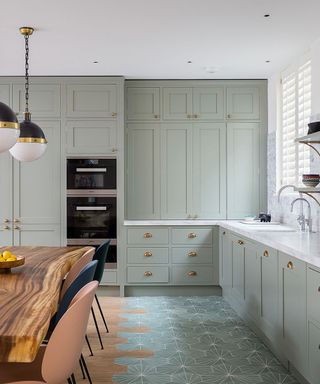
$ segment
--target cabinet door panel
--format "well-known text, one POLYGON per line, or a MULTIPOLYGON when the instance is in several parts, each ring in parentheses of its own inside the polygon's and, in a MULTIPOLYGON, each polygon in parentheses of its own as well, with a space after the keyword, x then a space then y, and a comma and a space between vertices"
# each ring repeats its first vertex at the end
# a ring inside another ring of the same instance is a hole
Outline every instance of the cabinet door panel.
POLYGON ((259 123, 229 123, 227 126, 227 181, 228 188, 227 195, 227 205, 228 209, 227 216, 230 219, 242 218, 247 215, 257 215, 259 212, 259 123))
POLYGON ((128 167, 127 184, 127 217, 131 219, 139 219, 160 218, 160 124, 128 124, 127 169, 128 167))
POLYGON ((309 365, 308 369, 309 373, 309 379, 310 383, 315 384, 319 382, 320 372, 320 363, 319 365, 320 357, 320 328, 311 322, 308 322, 308 349, 309 365))
POLYGON ((288 359, 302 375, 306 373, 307 353, 307 323, 306 290, 306 267, 305 263, 282 253, 279 254, 280 276, 280 293, 281 291, 280 303, 282 324, 282 336, 285 353, 288 359))
POLYGON ((191 118, 192 112, 192 88, 183 88, 177 87, 175 88, 163 88, 163 118, 166 120, 186 120, 191 118))
MULTIPOLYGON (((30 84, 29 107, 33 118, 56 118, 60 117, 60 84, 30 84)), ((25 86, 21 84, 13 84, 13 107, 15 111, 19 113, 22 120, 25 107, 25 86)))
POLYGON ((245 310, 252 320, 258 322, 260 315, 260 290, 261 292, 260 283, 260 259, 256 245, 246 242, 245 245, 245 264, 244 268, 245 280, 245 310))
POLYGON ((60 225, 50 225, 46 224, 36 225, 25 225, 18 225, 20 230, 14 230, 14 246, 60 246, 60 225))
MULTIPOLYGON (((14 168, 14 218, 19 220, 18 227, 26 225, 39 225, 38 231, 43 226, 56 224, 60 226, 60 206, 61 185, 60 164, 60 122, 50 122, 38 121, 39 124, 43 130, 48 140, 48 146, 46 152, 39 160, 31 162, 21 162, 15 161, 14 168)), ((36 240, 36 236, 32 235, 32 239, 36 240)), ((18 231, 14 231, 16 236, 18 231)), ((24 243, 19 243, 19 245, 24 245, 24 243)), ((26 239, 25 236, 20 238, 26 239)), ((57 241, 58 246, 60 242, 57 241)))
POLYGON ((72 118, 79 117, 90 118, 88 117, 97 118, 116 118, 118 110, 117 107, 117 85, 107 85, 103 84, 93 85, 86 84, 88 85, 67 85, 67 108, 66 112, 67 116, 72 118))
POLYGON ((5 104, 10 105, 10 84, 0 84, 0 102, 5 103, 5 104))
POLYGON ((231 289, 232 285, 232 241, 228 232, 221 228, 220 230, 219 261, 219 282, 222 288, 227 290, 231 289))
POLYGON ((237 88, 227 88, 227 115, 229 119, 260 119, 260 102, 259 87, 239 87, 237 88))
POLYGON ((193 90, 193 114, 197 116, 194 118, 201 120, 205 120, 224 119, 224 89, 221 87, 195 87, 193 90))
POLYGON ((310 318, 320 323, 320 273, 316 270, 309 267, 307 270, 307 286, 308 314, 308 318, 310 318))
POLYGON ((1 187, 0 210, 0 245, 12 245, 13 238, 12 225, 13 194, 12 164, 12 158, 8 151, 0 154, 0 183, 1 187))
POLYGON ((201 218, 226 218, 226 127, 224 123, 199 123, 193 125, 193 169, 192 171, 193 177, 192 181, 193 189, 192 197, 193 195, 192 213, 201 218))
POLYGON ((162 128, 162 138, 161 180, 161 214, 162 218, 186 218, 190 212, 191 202, 191 163, 192 159, 191 154, 191 144, 192 124, 165 124, 162 128))
POLYGON ((133 88, 127 88, 126 95, 127 93, 127 120, 160 120, 160 88, 153 88, 135 87, 133 88))
POLYGON ((245 262, 244 248, 243 244, 239 244, 242 240, 236 236, 231 235, 231 240, 232 262, 232 290, 235 297, 241 302, 243 302, 245 298, 244 272, 245 262))
POLYGON ((117 143, 117 122, 113 121, 101 120, 97 121, 95 120, 85 121, 68 121, 66 125, 67 143, 67 153, 74 154, 99 154, 104 155, 110 153, 115 155, 117 143))

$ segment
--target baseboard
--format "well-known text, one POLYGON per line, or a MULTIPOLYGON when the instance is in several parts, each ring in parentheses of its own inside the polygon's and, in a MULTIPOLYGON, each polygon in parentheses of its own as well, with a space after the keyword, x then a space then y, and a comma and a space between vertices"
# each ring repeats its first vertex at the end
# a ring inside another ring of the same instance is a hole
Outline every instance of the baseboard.
POLYGON ((125 286, 124 292, 127 297, 134 296, 132 297, 143 296, 221 296, 222 292, 220 286, 125 286))

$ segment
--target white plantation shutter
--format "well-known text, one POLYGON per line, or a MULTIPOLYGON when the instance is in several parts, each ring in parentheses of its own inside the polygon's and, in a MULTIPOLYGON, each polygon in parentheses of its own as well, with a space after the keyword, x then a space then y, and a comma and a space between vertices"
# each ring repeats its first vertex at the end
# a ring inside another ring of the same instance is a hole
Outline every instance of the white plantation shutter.
POLYGON ((303 173, 309 173, 310 169, 310 150, 308 146, 301 144, 295 143, 294 139, 307 134, 308 127, 311 111, 311 60, 307 59, 300 65, 294 67, 282 74, 282 114, 281 118, 282 122, 281 139, 281 185, 292 184, 297 185, 301 183, 301 177, 303 173))

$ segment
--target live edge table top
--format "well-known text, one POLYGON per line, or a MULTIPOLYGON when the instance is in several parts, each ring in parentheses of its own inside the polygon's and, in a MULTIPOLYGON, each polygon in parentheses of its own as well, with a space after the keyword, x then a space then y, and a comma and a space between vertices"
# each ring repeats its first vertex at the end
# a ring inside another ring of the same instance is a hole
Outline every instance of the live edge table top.
POLYGON ((63 278, 77 260, 88 250, 93 247, 61 247, 26 246, 22 247, 10 247, 0 248, 0 253, 7 249, 17 255, 25 257, 25 265, 12 269, 10 274, 0 274, 0 362, 30 362, 34 360, 41 343, 46 334, 51 319, 57 309, 60 289, 63 278))

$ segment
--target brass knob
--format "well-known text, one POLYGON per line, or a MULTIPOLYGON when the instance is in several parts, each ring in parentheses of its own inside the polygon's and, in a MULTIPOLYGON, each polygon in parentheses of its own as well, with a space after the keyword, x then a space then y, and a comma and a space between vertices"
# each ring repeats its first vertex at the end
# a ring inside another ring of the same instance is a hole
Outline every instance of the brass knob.
POLYGON ((15 223, 20 223, 20 219, 18 218, 16 218, 12 221, 15 223))
POLYGON ((193 257, 197 256, 197 252, 193 251, 192 251, 188 253, 188 256, 193 257))
POLYGON ((112 112, 112 117, 117 117, 117 113, 116 112, 112 112))
POLYGON ((3 221, 3 223, 9 223, 11 221, 9 219, 5 218, 3 221))
POLYGON ((10 227, 6 225, 2 227, 4 228, 2 229, 6 230, 10 230, 10 227))
POLYGON ((196 233, 192 233, 194 232, 190 233, 189 232, 188 237, 189 239, 196 238, 197 234, 196 236, 196 233))
POLYGON ((287 264, 287 268, 289 269, 293 269, 294 267, 292 262, 290 260, 287 264))
POLYGON ((266 249, 263 254, 263 256, 268 257, 269 255, 268 251, 266 249))
POLYGON ((145 232, 143 236, 145 237, 143 238, 152 238, 152 233, 148 232, 147 232, 146 233, 145 232))
POLYGON ((117 148, 112 148, 112 152, 114 153, 117 152, 117 148))
POLYGON ((227 118, 231 118, 231 114, 227 114, 227 118))
POLYGON ((197 272, 195 271, 190 271, 186 274, 190 277, 192 277, 197 275, 197 272))
POLYGON ((245 244, 244 243, 244 241, 240 240, 238 240, 238 244, 241 245, 245 244))
POLYGON ((159 117, 160 116, 156 114, 155 113, 154 118, 158 119, 159 117))
POLYGON ((151 257, 152 256, 152 252, 148 251, 147 250, 144 254, 145 257, 151 257))
POLYGON ((20 227, 18 226, 14 226, 15 231, 16 230, 20 230, 20 227))
POLYGON ((198 115, 196 114, 194 114, 194 118, 198 118, 198 115))
POLYGON ((150 271, 146 271, 145 273, 144 271, 144 276, 148 277, 152 276, 152 272, 150 271))
POLYGON ((223 231, 222 235, 226 235, 226 233, 227 232, 223 231))

